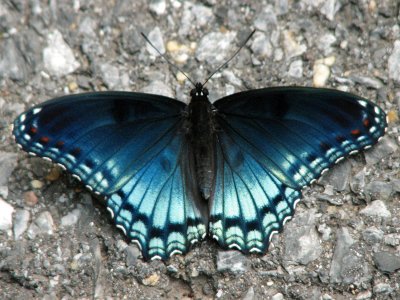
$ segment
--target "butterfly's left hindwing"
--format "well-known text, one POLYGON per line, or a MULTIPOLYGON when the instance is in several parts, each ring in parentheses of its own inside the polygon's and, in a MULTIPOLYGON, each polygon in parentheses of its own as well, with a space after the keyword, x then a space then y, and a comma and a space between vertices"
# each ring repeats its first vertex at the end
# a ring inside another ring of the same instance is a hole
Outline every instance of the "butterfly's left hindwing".
POLYGON ((194 200, 197 196, 195 182, 187 180, 190 157, 188 153, 186 137, 182 132, 183 122, 181 114, 185 107, 183 103, 161 96, 137 93, 113 92, 105 92, 68 96, 49 101, 35 107, 15 119, 13 133, 17 142, 26 151, 60 164, 80 179, 89 188, 109 198, 107 204, 117 225, 125 232, 128 237, 139 244, 145 258, 157 257, 168 258, 172 253, 185 253, 192 242, 202 239, 206 233, 203 219, 194 200))
POLYGON ((347 93, 326 89, 286 87, 255 90, 231 95, 215 102, 217 130, 217 143, 215 184, 210 203, 210 233, 222 246, 237 248, 245 252, 263 252, 267 247, 272 233, 280 230, 286 220, 292 216, 302 188, 320 177, 323 172, 345 156, 370 147, 384 134, 387 124, 384 112, 378 107, 367 100, 347 93))

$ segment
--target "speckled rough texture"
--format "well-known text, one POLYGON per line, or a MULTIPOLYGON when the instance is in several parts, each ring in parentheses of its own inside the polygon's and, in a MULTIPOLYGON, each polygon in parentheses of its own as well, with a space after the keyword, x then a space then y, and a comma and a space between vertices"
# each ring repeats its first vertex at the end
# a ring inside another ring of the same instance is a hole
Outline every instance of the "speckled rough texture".
POLYGON ((230 1, 205 0, 199 2, 171 0, 134 1, 128 0, 77 0, 71 1, 5 0, 0 2, 0 174, 11 174, 7 181, 0 177, 0 299, 36 298, 41 299, 117 299, 121 298, 154 299, 164 298, 175 299, 400 299, 400 294, 400 170, 399 146, 400 64, 400 2, 392 0, 319 1, 309 0, 230 1), (19 151, 11 136, 9 126, 16 115, 32 105, 63 94, 106 89, 159 92, 187 102, 190 83, 151 51, 140 36, 140 31, 148 33, 152 41, 195 80, 202 80, 231 54, 253 28, 257 29, 255 36, 225 70, 215 75, 207 84, 212 100, 240 90, 281 85, 317 85, 336 88, 359 94, 377 103, 389 114, 389 126, 387 136, 370 151, 352 157, 329 172, 325 178, 305 191, 294 218, 281 234, 275 236, 267 254, 246 256, 234 251, 223 252, 215 242, 207 239, 184 256, 176 256, 167 261, 143 262, 135 245, 129 245, 120 231, 113 226, 101 199, 93 196, 71 177, 41 159, 31 158, 19 151))

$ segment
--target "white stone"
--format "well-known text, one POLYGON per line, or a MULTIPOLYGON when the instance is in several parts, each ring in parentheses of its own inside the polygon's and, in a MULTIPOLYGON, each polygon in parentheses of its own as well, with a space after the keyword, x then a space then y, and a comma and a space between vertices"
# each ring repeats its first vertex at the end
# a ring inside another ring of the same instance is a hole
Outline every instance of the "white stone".
POLYGON ((389 77, 398 82, 400 82, 400 40, 396 40, 394 43, 394 47, 391 55, 389 56, 388 63, 389 77))
MULTIPOLYGON (((154 46, 158 49, 161 54, 164 54, 166 51, 161 31, 159 27, 155 27, 152 31, 149 32, 148 37, 148 38, 154 46)), ((156 57, 160 55, 158 53, 149 43, 146 43, 146 48, 147 50, 151 55, 156 57)))
POLYGON ((288 72, 288 75, 295 78, 301 78, 303 75, 303 64, 302 60, 295 60, 290 64, 288 72))
POLYGON ((390 218, 391 217, 391 213, 390 212, 386 207, 385 203, 380 200, 376 200, 371 202, 368 206, 361 210, 360 209, 360 214, 367 216, 374 217, 390 218))
POLYGON ((278 293, 276 294, 273 296, 272 296, 271 300, 284 300, 284 297, 282 293, 278 293))
POLYGON ((0 230, 5 231, 7 231, 11 229, 12 225, 12 215, 14 211, 14 209, 11 205, 0 198, 0 230))
POLYGON ((48 46, 43 50, 43 56, 44 66, 47 71, 52 75, 59 77, 64 76, 73 72, 80 67, 80 63, 76 60, 74 54, 72 50, 63 38, 61 33, 57 30, 56 30, 48 34, 47 38, 47 42, 48 46))
POLYGON ((313 83, 314 87, 323 87, 325 86, 328 79, 329 79, 330 73, 330 68, 324 64, 318 61, 316 61, 313 67, 313 83))
POLYGON ((295 36, 295 33, 294 33, 290 31, 284 31, 283 34, 283 43, 286 57, 287 61, 294 57, 299 56, 306 52, 307 48, 305 44, 301 44, 299 41, 299 37, 295 36))
POLYGON ((160 16, 160 15, 164 15, 166 12, 166 1, 164 0, 154 0, 150 2, 149 7, 150 11, 151 11, 160 16))
POLYGON ((22 209, 17 209, 14 215, 14 222, 13 226, 14 238, 15 240, 19 239, 22 234, 27 230, 30 217, 30 212, 26 210, 22 209))
POLYGON ((76 208, 66 215, 65 216, 61 218, 61 225, 62 227, 75 225, 78 221, 80 217, 81 213, 81 210, 77 208, 76 208))

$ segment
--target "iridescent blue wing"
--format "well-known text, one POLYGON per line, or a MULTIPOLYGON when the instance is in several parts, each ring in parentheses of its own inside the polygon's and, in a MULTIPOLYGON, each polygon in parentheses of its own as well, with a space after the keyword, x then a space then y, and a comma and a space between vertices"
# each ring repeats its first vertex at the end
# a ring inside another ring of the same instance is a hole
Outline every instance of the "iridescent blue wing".
POLYGON ((322 173, 344 157, 371 146, 384 134, 387 125, 384 112, 374 104, 357 96, 334 90, 290 87, 255 90, 236 94, 221 99, 214 104, 216 109, 217 139, 215 184, 210 204, 210 233, 223 246, 229 248, 237 248, 244 252, 263 252, 267 249, 271 235, 281 230, 286 220, 291 219, 297 202, 301 196, 301 189, 320 177, 322 173))
POLYGON ((67 96, 52 100, 39 105, 22 114, 15 120, 13 133, 17 142, 26 151, 60 164, 96 193, 106 196, 108 209, 111 213, 117 226, 121 228, 130 239, 140 245, 144 258, 160 257, 164 259, 175 253, 185 253, 192 242, 202 239, 205 234, 203 219, 196 202, 198 197, 193 180, 189 178, 191 158, 184 132, 182 113, 186 105, 176 100, 156 95, 121 92, 104 92, 67 96))

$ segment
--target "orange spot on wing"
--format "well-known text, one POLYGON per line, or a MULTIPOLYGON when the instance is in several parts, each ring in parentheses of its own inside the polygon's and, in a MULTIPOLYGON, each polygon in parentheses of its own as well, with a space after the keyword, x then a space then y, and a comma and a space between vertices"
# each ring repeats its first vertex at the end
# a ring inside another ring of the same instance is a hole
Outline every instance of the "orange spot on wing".
POLYGON ((357 136, 361 134, 361 131, 359 129, 355 129, 351 131, 351 134, 355 136, 357 136))
POLYGON ((30 127, 29 131, 32 135, 33 134, 37 133, 37 128, 35 127, 30 127))
POLYGON ((44 136, 40 138, 40 142, 43 143, 48 143, 49 142, 49 138, 46 136, 44 136))
POLYGON ((62 148, 64 145, 64 141, 57 141, 56 146, 58 148, 62 148))

